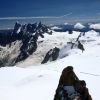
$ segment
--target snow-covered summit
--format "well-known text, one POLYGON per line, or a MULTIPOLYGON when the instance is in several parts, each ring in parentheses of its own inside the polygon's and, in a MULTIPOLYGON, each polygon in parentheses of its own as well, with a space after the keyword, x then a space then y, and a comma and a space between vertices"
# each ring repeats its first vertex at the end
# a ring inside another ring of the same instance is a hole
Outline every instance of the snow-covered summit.
POLYGON ((80 23, 76 23, 74 26, 75 29, 82 29, 86 27, 84 25, 80 23))

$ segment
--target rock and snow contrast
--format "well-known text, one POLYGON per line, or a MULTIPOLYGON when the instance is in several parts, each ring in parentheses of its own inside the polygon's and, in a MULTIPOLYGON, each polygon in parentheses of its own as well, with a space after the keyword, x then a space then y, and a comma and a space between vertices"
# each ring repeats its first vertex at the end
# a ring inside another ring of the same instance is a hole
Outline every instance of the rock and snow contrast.
MULTIPOLYGON (((73 30, 71 35, 70 33, 69 35, 69 31, 63 32, 56 32, 53 30, 51 30, 45 26, 40 23, 40 26, 36 24, 36 27, 34 31, 35 32, 31 32, 34 30, 30 30, 35 24, 32 27, 32 24, 22 26, 17 24, 18 28, 12 33, 11 32, 11 37, 13 36, 15 37, 13 33, 15 33, 22 38, 17 37, 17 39, 13 38, 12 37, 12 42, 10 41, 5 41, 7 42, 2 44, 0 40, 1 47, 0 45, 0 66, 1 64, 0 73, 0 99, 3 100, 35 100, 33 99, 40 100, 53 100, 54 98, 55 92, 58 85, 59 80, 62 70, 69 65, 73 67, 76 74, 79 78, 81 80, 85 80, 86 83, 93 100, 98 100, 100 88, 99 89, 100 79, 100 67, 99 69, 100 63, 100 52, 99 54, 100 48, 100 33, 92 29, 86 32, 82 32, 73 30), (55 47, 59 49, 59 53, 55 53, 56 54, 56 60, 52 60, 52 55, 48 55, 51 56, 49 57, 47 63, 41 64, 41 63, 44 59, 46 55, 49 50, 54 50, 55 47), (33 33, 39 33, 41 32, 43 34, 38 34, 38 36, 35 41, 34 39, 34 35, 33 33), (23 56, 25 56, 26 58, 23 61, 21 58, 23 56), (24 35, 19 34, 19 33, 23 33, 24 35), (20 54, 20 56, 20 60, 18 58, 20 54), (22 30, 24 32, 21 32, 21 28, 22 30), (35 50, 33 50, 34 48, 36 46, 35 50), (26 54, 29 55, 26 57, 26 54), (33 44, 37 44, 35 46, 33 44), (31 51, 32 50, 32 53, 30 53, 31 51), (12 66, 13 64, 13 67, 9 67, 12 66), (27 38, 25 37, 28 36, 27 38), (17 58, 18 60, 16 61, 17 58), (4 67, 1 66, 6 66, 4 67)), ((82 25, 78 24, 77 27, 81 27, 82 29, 82 25)))
POLYGON ((67 66, 62 72, 61 77, 60 77, 58 86, 56 90, 55 97, 54 95, 54 100, 92 100, 91 95, 90 95, 87 87, 86 86, 86 82, 83 80, 79 80, 79 79, 75 73, 72 66, 67 66))

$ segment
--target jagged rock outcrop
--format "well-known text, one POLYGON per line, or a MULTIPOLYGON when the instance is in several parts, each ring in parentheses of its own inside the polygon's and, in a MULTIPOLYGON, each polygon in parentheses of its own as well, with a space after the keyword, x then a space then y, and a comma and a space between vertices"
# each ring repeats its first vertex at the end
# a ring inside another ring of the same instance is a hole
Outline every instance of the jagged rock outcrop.
POLYGON ((48 62, 49 61, 54 61, 58 58, 60 49, 56 47, 53 49, 51 49, 49 50, 41 63, 43 64, 48 62))
POLYGON ((19 33, 21 28, 21 24, 17 22, 16 21, 14 28, 13 33, 19 33))
POLYGON ((37 26, 36 22, 35 24, 28 24, 26 30, 26 31, 27 32, 23 31, 24 30, 25 30, 24 27, 23 30, 21 30, 21 32, 23 32, 24 35, 25 34, 24 38, 22 38, 22 42, 23 44, 20 49, 21 52, 16 61, 17 62, 22 61, 20 60, 24 60, 30 55, 34 52, 36 51, 37 47, 37 41, 39 36, 42 38, 44 38, 44 35, 42 34, 46 33, 50 34, 51 32, 50 30, 50 33, 48 27, 42 24, 41 25, 41 21, 37 26))
MULTIPOLYGON (((45 25, 40 22, 39 24, 37 23, 32 24, 28 23, 30 24, 25 24, 23 25, 17 22, 16 22, 14 26, 14 29, 10 31, 8 31, 5 33, 0 33, 0 44, 1 46, 5 46, 5 48, 8 44, 9 45, 9 49, 10 48, 13 42, 17 41, 21 41, 20 46, 19 45, 20 50, 18 51, 20 51, 19 55, 16 55, 18 56, 14 58, 17 58, 13 60, 16 60, 12 62, 16 63, 20 61, 24 60, 30 55, 37 50, 38 44, 37 46, 37 41, 39 36, 42 38, 44 38, 44 34, 46 33, 50 35, 52 34, 52 32, 49 27, 45 25)), ((2 67, 2 64, 1 65, 2 67)))
POLYGON ((83 45, 82 45, 80 41, 78 41, 78 47, 81 51, 82 49, 82 52, 85 50, 83 45))
POLYGON ((86 86, 86 82, 83 80, 79 80, 79 79, 75 73, 74 74, 73 67, 71 66, 69 66, 65 68, 62 72, 59 82, 58 86, 56 90, 55 97, 54 95, 54 100, 92 100, 91 96, 90 95, 87 87, 86 86))
POLYGON ((82 50, 82 52, 86 50, 85 49, 83 45, 80 41, 80 39, 79 41, 80 37, 85 35, 85 33, 80 33, 78 37, 77 37, 75 42, 73 43, 71 43, 71 49, 73 49, 75 45, 78 49, 82 50))
POLYGON ((39 34, 36 33, 35 35, 30 35, 32 36, 27 37, 24 39, 23 39, 21 48, 20 49, 20 53, 16 60, 16 62, 18 62, 24 60, 30 55, 34 52, 36 51, 37 47, 37 42, 39 34))
POLYGON ((0 30, 0 44, 1 46, 5 46, 17 40, 22 40, 27 37, 31 35, 35 35, 33 34, 38 33, 41 37, 45 37, 42 35, 46 33, 48 34, 52 34, 52 32, 49 27, 45 25, 40 22, 39 24, 37 23, 32 24, 28 23, 30 24, 25 24, 23 25, 17 22, 16 22, 14 26, 14 29, 8 30, 0 30))

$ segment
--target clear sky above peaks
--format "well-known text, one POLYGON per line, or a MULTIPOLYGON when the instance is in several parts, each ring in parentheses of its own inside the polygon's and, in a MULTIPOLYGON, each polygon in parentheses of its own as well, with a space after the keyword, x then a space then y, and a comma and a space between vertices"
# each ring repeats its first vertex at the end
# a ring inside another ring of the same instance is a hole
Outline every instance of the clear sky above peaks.
POLYGON ((100 0, 0 0, 0 17, 20 17, 18 16, 22 17, 39 16, 62 16, 66 14, 71 13, 68 17, 72 18, 76 17, 75 18, 79 17, 80 18, 88 18, 86 17, 93 18, 99 18, 100 16, 100 0))

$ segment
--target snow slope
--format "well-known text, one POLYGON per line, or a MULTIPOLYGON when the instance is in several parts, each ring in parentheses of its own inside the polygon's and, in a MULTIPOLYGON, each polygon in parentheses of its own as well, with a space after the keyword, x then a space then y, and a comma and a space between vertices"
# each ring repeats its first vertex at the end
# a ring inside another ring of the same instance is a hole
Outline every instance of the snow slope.
MULTIPOLYGON (((55 92, 56 89, 58 84, 59 78, 63 69, 69 65, 72 65, 74 68, 75 72, 79 78, 81 80, 85 80, 90 93, 93 99, 94 100, 99 100, 98 97, 99 99, 100 83, 100 67, 99 69, 100 63, 100 52, 99 54, 100 48, 100 42, 98 33, 93 31, 88 31, 85 36, 80 38, 80 41, 84 44, 85 50, 82 54, 82 51, 76 48, 72 49, 74 50, 69 50, 70 55, 65 57, 61 59, 60 58, 56 61, 47 63, 42 65, 41 64, 35 65, 33 67, 33 62, 31 57, 25 61, 20 63, 20 64, 18 65, 22 67, 8 67, 0 68, 0 100, 53 100, 55 92), (29 64, 30 66, 27 65, 29 64)), ((55 43, 60 42, 58 43, 62 42, 63 45, 56 44, 58 46, 63 49, 63 54, 66 54, 67 50, 62 48, 65 46, 66 46, 66 42, 74 38, 75 40, 79 34, 78 32, 74 32, 75 34, 70 35, 66 33, 57 33, 51 36, 52 37, 47 36, 45 37, 43 45, 42 43, 41 45, 47 48, 43 50, 49 49, 51 46, 50 47, 48 46, 51 41, 53 47, 54 46, 55 46, 55 43)), ((40 51, 36 52, 38 53, 41 51, 42 51, 40 47, 40 51)), ((42 41, 41 39, 38 41, 42 41)))
POLYGON ((46 38, 39 38, 38 41, 38 46, 37 50, 33 53, 34 54, 27 58, 26 60, 22 62, 17 64, 16 66, 22 66, 27 67, 28 66, 40 64, 44 58, 47 52, 51 49, 55 47, 62 48, 67 45, 67 42, 69 42, 77 38, 80 33, 81 32, 75 32, 74 30, 74 34, 68 34, 68 32, 53 32, 53 34, 52 35, 44 34, 44 37, 46 38))

